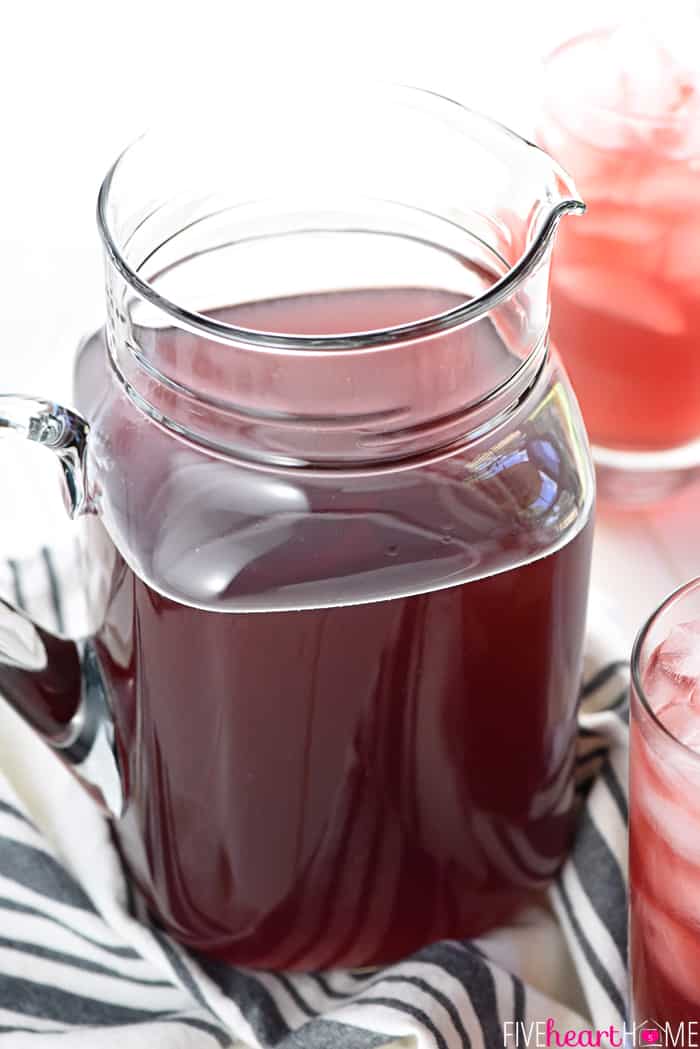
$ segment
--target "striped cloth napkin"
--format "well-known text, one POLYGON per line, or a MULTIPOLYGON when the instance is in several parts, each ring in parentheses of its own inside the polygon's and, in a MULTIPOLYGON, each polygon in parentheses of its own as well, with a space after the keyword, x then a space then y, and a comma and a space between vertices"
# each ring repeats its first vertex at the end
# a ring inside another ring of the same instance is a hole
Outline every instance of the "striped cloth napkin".
MULTIPOLYGON (((574 849, 549 897, 525 911, 514 924, 475 941, 448 941, 430 945, 402 962, 372 973, 274 974, 235 969, 188 953, 149 923, 142 903, 127 882, 105 820, 79 785, 4 702, 0 702, 0 1044, 7 1047, 70 1045, 72 1049, 195 1049, 218 1045, 286 1049, 366 1049, 398 1045, 412 1049, 476 1049, 536 1042, 530 1025, 551 1019, 558 1031, 621 1028, 626 1020, 626 846, 627 666, 611 658, 609 634, 601 628, 589 632, 578 756, 578 791, 582 809, 574 849)), ((68 581, 79 576, 73 549, 54 556, 47 550, 30 564, 8 563, 0 569, 0 594, 25 606, 46 626, 80 634, 82 607, 68 581)))

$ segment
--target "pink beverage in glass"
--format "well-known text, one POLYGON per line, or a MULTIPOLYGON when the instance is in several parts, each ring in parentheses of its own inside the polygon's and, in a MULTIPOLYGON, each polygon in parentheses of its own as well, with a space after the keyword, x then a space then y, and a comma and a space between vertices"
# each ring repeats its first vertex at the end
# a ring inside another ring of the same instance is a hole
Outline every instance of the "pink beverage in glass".
MULTIPOLYGON (((538 134, 540 143, 574 173, 586 197, 589 211, 584 221, 562 231, 552 281, 552 332, 579 399, 598 465, 622 469, 671 470, 697 468, 700 459, 700 355, 697 348, 700 325, 700 75, 696 62, 686 66, 674 46, 650 30, 629 28, 592 33, 565 44, 548 61, 546 103, 538 134)), ((688 30, 697 36, 700 19, 694 18, 688 30)))
POLYGON ((700 1018, 700 581, 695 581, 672 596, 650 620, 637 641, 633 658, 630 761, 630 961, 634 1019, 638 1024, 645 1020, 675 1025, 700 1018))

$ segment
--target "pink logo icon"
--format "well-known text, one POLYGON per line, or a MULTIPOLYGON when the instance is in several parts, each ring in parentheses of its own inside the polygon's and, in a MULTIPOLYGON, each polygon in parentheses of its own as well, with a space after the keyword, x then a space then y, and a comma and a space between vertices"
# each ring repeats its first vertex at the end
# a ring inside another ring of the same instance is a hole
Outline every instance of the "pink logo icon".
POLYGON ((650 1029, 640 1031, 641 1040, 644 1044, 651 1045, 659 1041, 660 1039, 660 1034, 658 1030, 650 1029))

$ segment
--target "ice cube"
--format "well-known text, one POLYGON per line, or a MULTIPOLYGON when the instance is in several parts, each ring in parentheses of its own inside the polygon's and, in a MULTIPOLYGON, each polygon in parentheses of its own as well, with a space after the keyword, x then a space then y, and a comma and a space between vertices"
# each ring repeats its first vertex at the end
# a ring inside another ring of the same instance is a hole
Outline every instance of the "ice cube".
MULTIPOLYGON (((694 291, 700 297, 700 220, 689 218, 676 226, 666 238, 663 269, 664 275, 669 281, 683 286, 688 291, 694 291)), ((698 205, 700 208, 700 181, 698 191, 698 205)))
POLYGON ((673 739, 648 724, 641 728, 634 723, 632 734, 631 784, 636 804, 658 828, 661 835, 675 851, 692 859, 700 865, 700 762, 697 751, 679 746, 676 737, 689 748, 700 743, 700 713, 697 707, 686 703, 668 703, 662 708, 654 711, 673 739), (688 834, 689 821, 693 822, 694 834, 688 834))
POLYGON ((610 157, 607 151, 596 145, 594 141, 581 136, 575 117, 571 122, 574 126, 568 126, 562 122, 560 113, 550 113, 546 125, 540 129, 538 137, 540 145, 568 171, 583 191, 588 184, 607 184, 610 172, 610 157))
POLYGON ((554 274, 554 282, 558 292, 566 295, 576 303, 592 311, 599 311, 632 325, 652 330, 666 336, 680 335, 685 329, 684 314, 671 295, 657 287, 650 277, 622 271, 615 267, 615 248, 613 242, 608 242, 607 257, 600 258, 597 264, 584 265, 560 263, 554 274))
MULTIPOLYGON (((700 79, 698 75, 697 54, 700 43, 700 20, 695 12, 690 17, 677 11, 671 19, 662 4, 657 17, 629 19, 615 29, 586 34, 554 53, 548 64, 551 82, 549 101, 550 118, 555 117, 567 138, 579 139, 600 151, 622 160, 627 153, 639 163, 646 157, 691 156, 700 138, 700 79)), ((580 155, 573 175, 579 178, 594 171, 588 156, 580 155)), ((565 154, 554 153, 566 165, 565 154)))
POLYGON ((693 620, 675 626, 664 641, 658 646, 654 654, 661 668, 681 684, 696 687, 700 686, 700 620, 693 620))
POLYGON ((671 213, 680 220, 692 216, 700 205, 700 175, 681 162, 672 163, 659 163, 655 170, 644 174, 638 179, 635 192, 631 200, 641 208, 658 212, 660 218, 671 213))
POLYGON ((700 751, 700 620, 679 624, 672 629, 667 638, 653 651, 643 675, 643 686, 650 704, 672 734, 695 749, 696 743, 700 751), (681 709, 679 715, 672 709, 677 706, 681 709))
POLYGON ((651 813, 643 812, 636 801, 632 817, 635 822, 632 832, 633 867, 641 867, 641 872, 636 879, 638 888, 646 888, 658 904, 674 915, 693 918, 699 914, 698 884, 700 877, 700 844, 697 839, 700 828, 697 820, 677 806, 659 805, 657 811, 651 813))
MULTIPOLYGON (((647 5, 646 17, 629 19, 609 34, 600 55, 599 70, 593 92, 602 101, 613 104, 616 111, 631 117, 666 119, 676 118, 681 125, 687 108, 692 107, 697 89, 697 53, 700 22, 694 13, 689 18, 677 10, 674 18, 668 18, 668 12, 655 5, 647 5)), ((642 120, 636 130, 639 135, 654 134, 654 122, 642 120)))
POLYGON ((688 703, 681 701, 671 702, 664 707, 656 710, 657 716, 666 729, 678 740, 694 751, 700 754, 700 691, 697 686, 690 691, 690 699, 688 703))
POLYGON ((654 653, 649 662, 643 676, 643 685, 645 693, 653 710, 657 712, 662 710, 666 711, 675 704, 690 704, 693 689, 683 685, 672 675, 667 672, 657 658, 657 653, 654 653))
MULTIPOLYGON (((697 923, 700 918, 700 906, 696 903, 693 922, 681 921, 667 913, 645 894, 638 891, 635 895, 634 908, 636 937, 644 941, 648 956, 661 969, 672 986, 690 1002, 697 1000, 697 974, 700 969, 700 939, 697 934, 697 923)), ((700 901, 700 871, 698 871, 695 886, 695 899, 700 901)))
POLYGON ((583 220, 578 223, 577 234, 587 237, 603 238, 638 245, 655 244, 664 234, 667 224, 656 220, 651 214, 638 210, 621 208, 618 204, 606 201, 589 201, 589 208, 583 220))

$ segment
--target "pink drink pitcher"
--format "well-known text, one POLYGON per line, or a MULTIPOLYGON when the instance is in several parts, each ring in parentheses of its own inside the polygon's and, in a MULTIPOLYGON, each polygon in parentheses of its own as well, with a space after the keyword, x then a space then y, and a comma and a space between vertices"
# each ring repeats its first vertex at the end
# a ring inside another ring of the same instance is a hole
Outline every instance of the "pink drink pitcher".
POLYGON ((505 918, 557 872, 571 837, 576 714, 589 569, 594 491, 588 448, 575 400, 548 343, 550 252, 559 219, 583 208, 566 176, 538 148, 450 100, 417 90, 373 87, 248 102, 210 122, 145 135, 120 157, 103 183, 97 212, 106 255, 107 324, 82 346, 74 376, 77 413, 30 397, 0 397, 0 425, 51 448, 60 458, 70 511, 84 518, 93 636, 76 641, 52 637, 6 604, 2 608, 0 688, 50 745, 99 796, 112 822, 124 861, 160 924, 186 945, 242 965, 302 969, 384 964, 438 938, 477 935, 505 918))

